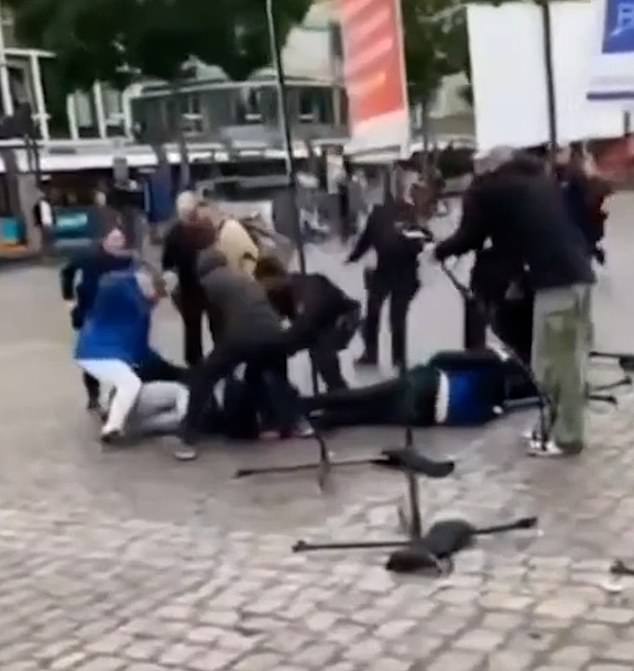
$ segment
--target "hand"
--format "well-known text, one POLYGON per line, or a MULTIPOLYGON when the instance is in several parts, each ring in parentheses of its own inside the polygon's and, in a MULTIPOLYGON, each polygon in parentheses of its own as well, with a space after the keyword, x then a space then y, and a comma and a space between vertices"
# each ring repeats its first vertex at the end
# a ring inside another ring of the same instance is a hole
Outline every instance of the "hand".
POLYGON ((75 302, 72 300, 66 300, 65 299, 64 304, 67 310, 72 313, 76 306, 75 302))
POLYGON ((167 294, 171 295, 174 294, 178 287, 179 286, 178 275, 172 271, 167 271, 163 273, 163 282, 164 282, 167 294))
POLYGON ((423 252, 425 256, 429 261, 430 263, 435 265, 440 262, 436 255, 437 244, 432 243, 431 244, 427 244, 424 248, 423 252))

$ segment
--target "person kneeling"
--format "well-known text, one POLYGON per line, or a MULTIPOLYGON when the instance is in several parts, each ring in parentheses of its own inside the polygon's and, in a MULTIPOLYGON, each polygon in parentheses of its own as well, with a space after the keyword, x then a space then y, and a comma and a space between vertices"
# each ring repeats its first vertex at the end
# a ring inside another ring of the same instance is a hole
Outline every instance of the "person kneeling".
POLYGON ((105 422, 102 429, 101 438, 104 443, 113 443, 121 440, 129 417, 138 401, 143 383, 144 370, 156 368, 156 362, 163 360, 151 348, 149 342, 152 309, 166 293, 161 278, 147 266, 138 270, 110 273, 103 278, 93 307, 80 332, 75 353, 75 359, 82 370, 100 383, 113 389, 113 394, 105 422))
POLYGON ((309 349, 317 370, 330 392, 346 389, 348 385, 341 371, 339 353, 348 347, 361 322, 361 305, 348 296, 323 274, 310 274, 288 273, 279 261, 272 257, 262 257, 258 263, 255 275, 265 288, 272 304, 282 317, 290 320, 291 325, 286 334, 289 344, 289 356, 304 349, 309 349))

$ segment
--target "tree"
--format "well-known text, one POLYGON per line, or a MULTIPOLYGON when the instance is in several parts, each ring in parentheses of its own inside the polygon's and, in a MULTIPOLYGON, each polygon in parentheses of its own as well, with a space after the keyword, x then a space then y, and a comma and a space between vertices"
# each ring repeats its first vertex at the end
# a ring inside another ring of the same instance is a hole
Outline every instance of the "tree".
MULTIPOLYGON (((68 91, 88 87, 96 80, 110 82, 120 87, 139 76, 171 81, 180 77, 187 62, 194 57, 206 63, 220 66, 233 79, 244 79, 256 69, 270 62, 270 46, 264 0, 89 0, 4 0, 14 11, 17 36, 27 44, 56 53, 63 83, 68 91)), ((279 38, 284 40, 293 25, 302 21, 313 0, 276 0, 275 4, 279 38)))
MULTIPOLYGON (((271 61, 270 44, 264 0, 4 0, 13 9, 17 35, 24 43, 56 53, 60 81, 66 92, 88 88, 96 81, 108 82, 121 89, 138 78, 152 78, 169 82, 175 92, 187 74, 187 65, 194 59, 220 66, 230 77, 240 80, 271 61)), ((279 38, 284 40, 293 25, 302 21, 313 0, 274 0, 279 38)), ((181 134, 181 143, 184 149, 184 139, 181 134)))
POLYGON ((402 0, 402 8, 405 38, 405 52, 409 89, 412 102, 421 106, 423 114, 423 133, 426 146, 429 138, 429 111, 444 77, 468 70, 469 58, 466 19, 466 12, 463 4, 454 0, 402 0))

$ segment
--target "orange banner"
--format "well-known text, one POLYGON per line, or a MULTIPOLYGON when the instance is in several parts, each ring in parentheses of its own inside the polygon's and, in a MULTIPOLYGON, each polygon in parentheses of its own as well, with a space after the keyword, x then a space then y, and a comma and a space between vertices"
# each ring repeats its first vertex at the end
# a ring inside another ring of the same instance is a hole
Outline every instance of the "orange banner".
POLYGON ((345 79, 349 99, 352 145, 361 150, 378 149, 406 143, 409 137, 409 111, 404 60, 403 34, 400 10, 400 0, 339 0, 345 59, 345 79))

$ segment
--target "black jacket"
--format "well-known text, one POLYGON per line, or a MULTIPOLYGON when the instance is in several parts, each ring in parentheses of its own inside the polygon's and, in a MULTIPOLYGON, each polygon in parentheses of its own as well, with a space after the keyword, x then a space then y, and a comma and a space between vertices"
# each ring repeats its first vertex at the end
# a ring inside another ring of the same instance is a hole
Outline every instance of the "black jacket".
POLYGON ((607 183, 597 178, 587 176, 582 171, 573 171, 562 186, 571 217, 580 230, 586 242, 589 253, 593 255, 598 244, 604 237, 607 215, 603 209, 605 200, 610 193, 610 189, 607 183))
POLYGON ((403 202, 394 202, 374 207, 365 228, 348 259, 349 262, 355 262, 359 260, 372 249, 377 253, 377 269, 379 273, 393 274, 401 277, 405 274, 416 275, 418 264, 418 256, 423 247, 423 241, 409 239, 402 234, 404 230, 420 229, 417 223, 415 208, 410 204, 403 202))
POLYGON ((556 182, 545 175, 524 175, 503 169, 479 179, 465 196, 461 224, 455 233, 436 247, 436 256, 440 260, 481 249, 487 239, 491 240, 494 249, 510 261, 527 266, 532 289, 539 290, 581 284, 591 284, 595 280, 582 235, 571 220, 564 199, 556 182))
POLYGON ((199 250, 202 248, 199 239, 202 232, 198 227, 188 226, 179 222, 172 227, 165 239, 162 258, 162 270, 175 272, 178 276, 179 282, 179 297, 181 301, 199 304, 204 303, 204 295, 199 283, 196 267, 199 250))
POLYGON ((319 338, 325 330, 334 328, 339 318, 361 308, 359 303, 349 297, 323 274, 313 274, 303 275, 293 272, 287 281, 283 281, 278 284, 271 284, 268 289, 269 298, 277 311, 293 323, 287 334, 290 340, 302 348, 311 346, 313 341, 319 338))
POLYGON ((128 252, 117 255, 109 254, 100 246, 93 249, 70 260, 62 269, 60 274, 62 295, 64 300, 77 302, 72 315, 73 327, 77 329, 81 328, 88 313, 92 309, 98 291, 101 278, 108 273, 127 270, 134 262, 136 257, 128 252), (76 284, 77 274, 81 275, 80 283, 76 284))
POLYGON ((197 263, 197 270, 204 295, 205 302, 212 315, 218 319, 221 326, 220 341, 224 344, 244 346, 283 339, 283 331, 280 318, 271 304, 262 285, 245 273, 230 268, 226 263, 226 259, 221 253, 212 249, 200 253, 197 263))

